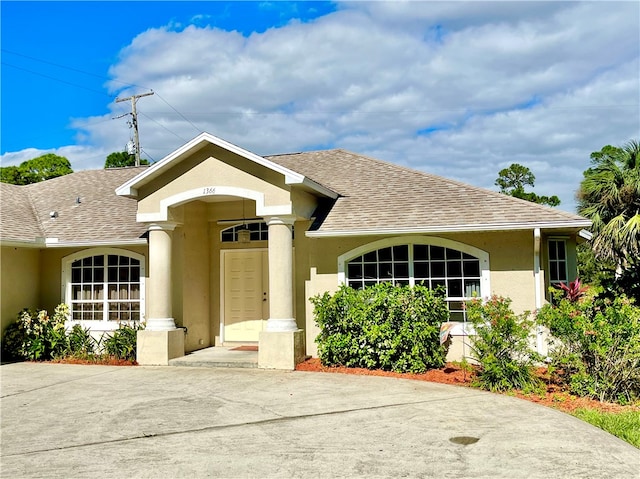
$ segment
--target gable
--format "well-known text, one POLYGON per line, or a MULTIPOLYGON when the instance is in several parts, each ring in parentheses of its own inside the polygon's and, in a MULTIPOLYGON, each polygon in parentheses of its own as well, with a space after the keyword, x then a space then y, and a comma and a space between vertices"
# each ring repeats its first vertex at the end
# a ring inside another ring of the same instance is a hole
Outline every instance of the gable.
POLYGON ((261 209, 289 205, 291 194, 291 187, 285 184, 285 179, 283 175, 255 164, 245 163, 211 148, 205 148, 187 160, 181 163, 178 168, 168 170, 138 190, 138 218, 143 221, 163 214, 167 208, 174 207, 195 199, 206 202, 219 202, 235 200, 239 197, 253 198, 261 209))

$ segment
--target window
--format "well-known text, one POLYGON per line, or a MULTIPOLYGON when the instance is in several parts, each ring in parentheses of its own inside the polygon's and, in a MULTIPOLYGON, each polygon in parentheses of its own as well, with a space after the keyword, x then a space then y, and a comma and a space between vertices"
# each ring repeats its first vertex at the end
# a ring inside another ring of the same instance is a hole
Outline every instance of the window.
POLYGON ((264 241, 268 240, 268 225, 264 222, 254 222, 235 226, 224 229, 221 233, 221 242, 239 242, 238 232, 244 229, 248 229, 250 233, 249 237, 251 241, 264 241))
MULTIPOLYGON (((239 234, 240 230, 249 229, 249 237, 250 241, 268 241, 268 226, 266 222, 250 222, 252 223, 247 223, 230 227, 221 231, 221 242, 240 242, 239 234)), ((292 228, 292 236, 293 234, 293 226, 292 228)))
POLYGON ((549 280, 551 285, 555 286, 561 283, 568 283, 567 269, 566 241, 562 239, 550 239, 548 243, 549 249, 549 280))
POLYGON ((140 321, 144 312, 144 260, 142 256, 127 251, 112 250, 105 252, 81 256, 81 252, 66 258, 64 270, 67 302, 70 306, 72 321, 100 321, 116 323, 120 321, 140 321))
POLYGON ((464 302, 476 296, 481 296, 482 272, 480 259, 470 254, 445 246, 425 244, 404 244, 386 247, 367 252, 348 261, 346 268, 346 280, 348 285, 357 289, 385 281, 406 285, 422 284, 433 290, 440 286, 445 289, 451 321, 466 321, 464 302))

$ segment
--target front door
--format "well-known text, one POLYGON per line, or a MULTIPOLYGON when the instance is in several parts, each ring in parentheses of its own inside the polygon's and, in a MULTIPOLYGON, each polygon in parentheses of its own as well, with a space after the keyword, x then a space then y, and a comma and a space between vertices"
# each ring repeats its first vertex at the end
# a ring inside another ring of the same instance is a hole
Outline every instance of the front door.
POLYGON ((224 334, 223 341, 228 342, 258 342, 260 333, 265 327, 269 312, 268 295, 268 250, 235 250, 224 252, 224 316, 223 320, 224 334))

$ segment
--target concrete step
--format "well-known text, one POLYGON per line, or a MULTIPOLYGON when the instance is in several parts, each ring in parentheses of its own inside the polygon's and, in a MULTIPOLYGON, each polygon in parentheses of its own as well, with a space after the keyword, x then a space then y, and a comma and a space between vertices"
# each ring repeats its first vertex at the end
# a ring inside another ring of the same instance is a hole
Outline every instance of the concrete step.
POLYGON ((219 347, 212 347, 192 352, 182 357, 174 358, 169 361, 169 366, 186 367, 232 368, 257 368, 258 364, 258 352, 250 350, 238 350, 237 348, 219 347))

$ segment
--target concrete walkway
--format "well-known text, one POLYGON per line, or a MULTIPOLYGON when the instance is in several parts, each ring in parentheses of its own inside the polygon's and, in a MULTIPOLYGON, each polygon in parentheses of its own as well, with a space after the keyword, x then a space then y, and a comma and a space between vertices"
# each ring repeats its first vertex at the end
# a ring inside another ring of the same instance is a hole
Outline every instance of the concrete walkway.
POLYGON ((333 374, 236 369, 176 367, 113 367, 21 363, 0 366, 2 426, 0 468, 2 478, 107 478, 296 477, 315 478, 346 477, 529 478, 639 478, 640 450, 571 416, 521 400, 465 388, 390 378, 333 374))

